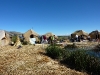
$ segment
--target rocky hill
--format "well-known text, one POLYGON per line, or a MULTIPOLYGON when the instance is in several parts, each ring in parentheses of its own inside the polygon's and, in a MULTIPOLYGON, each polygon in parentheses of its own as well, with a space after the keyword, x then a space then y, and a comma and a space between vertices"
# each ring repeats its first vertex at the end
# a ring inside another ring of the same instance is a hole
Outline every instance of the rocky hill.
POLYGON ((7 32, 10 36, 15 35, 22 35, 24 33, 13 31, 6 31, 6 34, 7 32))

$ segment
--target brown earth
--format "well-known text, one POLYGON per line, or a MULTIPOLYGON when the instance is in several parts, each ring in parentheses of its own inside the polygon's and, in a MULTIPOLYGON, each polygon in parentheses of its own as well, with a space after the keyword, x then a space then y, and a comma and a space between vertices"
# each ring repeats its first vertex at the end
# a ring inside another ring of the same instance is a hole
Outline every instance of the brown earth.
POLYGON ((45 50, 43 49, 41 45, 35 45, 37 46, 29 45, 25 45, 27 46, 23 46, 23 47, 19 49, 18 50, 16 46, 10 46, 0 47, 0 75, 88 75, 88 74, 74 70, 71 69, 64 66, 60 64, 56 61, 45 55, 42 53, 45 53, 45 50))

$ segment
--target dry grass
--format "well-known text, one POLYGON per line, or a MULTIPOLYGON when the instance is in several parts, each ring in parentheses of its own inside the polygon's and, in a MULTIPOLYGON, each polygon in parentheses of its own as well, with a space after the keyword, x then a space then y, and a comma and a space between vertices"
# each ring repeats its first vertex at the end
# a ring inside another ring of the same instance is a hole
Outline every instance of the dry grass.
POLYGON ((80 72, 73 70, 71 70, 71 69, 61 65, 56 61, 54 61, 54 60, 50 58, 45 55, 41 54, 46 52, 42 49, 41 45, 31 46, 33 45, 26 45, 19 49, 16 48, 18 47, 12 46, 7 46, 0 48, 0 75, 88 75, 85 73, 80 72))

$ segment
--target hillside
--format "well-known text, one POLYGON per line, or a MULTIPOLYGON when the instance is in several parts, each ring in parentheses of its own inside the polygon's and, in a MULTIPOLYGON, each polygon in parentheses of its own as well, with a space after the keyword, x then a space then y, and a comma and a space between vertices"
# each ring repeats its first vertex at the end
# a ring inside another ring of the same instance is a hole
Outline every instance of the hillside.
POLYGON ((13 31, 7 31, 5 32, 11 36, 14 35, 19 35, 19 36, 23 34, 24 33, 13 31))

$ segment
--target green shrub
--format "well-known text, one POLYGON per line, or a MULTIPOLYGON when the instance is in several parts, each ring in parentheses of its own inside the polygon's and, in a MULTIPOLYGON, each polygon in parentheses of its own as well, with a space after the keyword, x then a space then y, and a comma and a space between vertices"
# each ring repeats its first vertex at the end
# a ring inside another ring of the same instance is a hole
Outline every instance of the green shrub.
POLYGON ((86 70, 89 72, 90 72, 94 75, 99 75, 100 73, 100 60, 99 62, 98 58, 91 56, 90 55, 87 59, 87 65, 88 65, 86 70))
POLYGON ((72 54, 72 55, 74 59, 75 68, 78 69, 85 70, 87 66, 87 62, 86 57, 87 59, 86 55, 87 56, 86 52, 83 50, 76 50, 78 51, 74 51, 72 54))
POLYGON ((86 53, 86 51, 82 50, 78 50, 74 51, 71 51, 71 54, 70 55, 66 57, 67 58, 62 61, 71 67, 75 68, 76 69, 81 71, 81 70, 90 72, 91 73, 94 75, 99 75, 100 73, 100 63, 99 59, 98 59, 95 57, 91 56, 86 53))
POLYGON ((62 55, 63 59, 63 60, 70 57, 71 55, 71 51, 63 49, 62 55))
POLYGON ((57 59, 61 59, 62 57, 63 51, 60 47, 53 45, 51 45, 47 47, 46 50, 46 54, 52 58, 57 59))
POLYGON ((11 41, 15 43, 17 40, 17 35, 16 35, 12 36, 12 37, 11 41))
POLYGON ((97 58, 89 55, 87 54, 86 50, 81 49, 83 50, 73 50, 75 51, 60 48, 60 47, 55 44, 54 46, 54 44, 49 46, 46 48, 46 54, 52 58, 56 59, 60 59, 60 61, 64 61, 62 62, 68 66, 70 66, 70 67, 80 71, 85 71, 91 74, 92 75, 99 75, 100 73, 100 59, 97 58))
MULTIPOLYGON (((70 56, 66 57, 66 59, 64 59, 64 62, 71 66, 71 67, 75 67, 77 69, 81 69, 79 68, 83 69, 85 68, 84 64, 85 66, 85 61, 84 60, 86 56, 85 52, 83 50, 79 51, 81 50, 76 50, 74 51, 70 51, 70 56)), ((67 54, 66 53, 66 55, 67 55, 67 54)))

